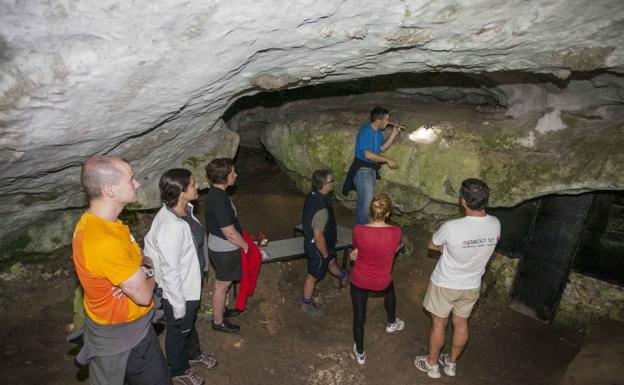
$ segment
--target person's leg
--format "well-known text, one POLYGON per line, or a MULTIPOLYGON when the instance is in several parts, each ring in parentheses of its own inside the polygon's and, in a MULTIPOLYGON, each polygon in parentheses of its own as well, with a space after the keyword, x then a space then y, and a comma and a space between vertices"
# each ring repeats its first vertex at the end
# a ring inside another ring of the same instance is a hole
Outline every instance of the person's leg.
POLYGON ((311 300, 312 298, 316 282, 316 277, 315 279, 312 275, 308 274, 304 283, 303 288, 303 300, 311 300))
POLYGON ((315 244, 304 244, 304 248, 307 259, 307 275, 303 287, 303 296, 301 301, 302 309, 306 310, 308 308, 313 307, 313 303, 312 298, 316 283, 318 281, 322 279, 326 273, 328 267, 327 260, 322 257, 315 244))
POLYGON ((200 305, 200 300, 194 301, 186 301, 186 308, 187 310, 185 318, 189 320, 184 325, 185 331, 188 327, 189 332, 186 337, 186 355, 188 358, 188 364, 191 366, 198 366, 207 370, 214 370, 217 366, 217 359, 212 355, 201 351, 196 325, 197 312, 200 305))
POLYGON ((453 313, 452 320, 453 328, 452 343, 449 358, 449 363, 455 363, 457 359, 462 352, 466 345, 469 337, 468 326, 468 319, 466 318, 460 317, 453 313))
POLYGON ((446 327, 448 322, 448 318, 441 318, 431 313, 432 324, 429 341, 429 351, 427 359, 428 364, 432 366, 437 365, 440 352, 444 345, 446 327))
POLYGON ((349 279, 349 275, 347 271, 341 270, 338 266, 336 262, 336 258, 332 257, 328 265, 328 269, 332 275, 336 276, 341 282, 343 286, 347 284, 349 279))
POLYGON ((354 178, 357 193, 356 212, 356 224, 364 224, 368 223, 369 207, 374 196, 375 188, 376 174, 375 169, 363 167, 358 170, 354 178))
POLYGON ((96 357, 91 358, 89 362, 89 385, 100 385, 123 384, 124 381, 127 363, 130 352, 128 351, 114 356, 96 357))
POLYGON ((342 270, 338 266, 335 258, 332 258, 329 263, 328 266, 328 268, 331 274, 339 278, 342 273, 342 270))
POLYGON ((387 315, 387 324, 393 324, 396 320, 396 297, 393 282, 391 282, 389 286, 384 290, 384 307, 386 311, 387 315))
POLYGON ((361 354, 364 352, 364 327, 366 319, 366 311, 368 295, 368 291, 351 284, 350 291, 353 309, 353 332, 354 340, 356 344, 357 352, 361 354))
POLYGON ((187 339, 189 332, 185 332, 186 326, 180 321, 175 320, 172 306, 167 300, 163 298, 162 303, 165 315, 166 328, 165 343, 165 349, 168 366, 172 376, 178 376, 183 374, 189 367, 187 351, 187 339))
POLYGON ((128 385, 172 385, 172 381, 165 358, 160 347, 159 342, 153 327, 150 326, 147 336, 134 348, 132 349, 128 358, 125 375, 125 380, 128 385))
POLYGON ((223 316, 225 305, 226 297, 228 289, 232 282, 230 281, 221 281, 215 279, 214 289, 212 298, 213 312, 213 321, 215 324, 219 324, 223 323, 223 316))
POLYGON ((200 302, 199 300, 195 301, 186 301, 186 314, 185 319, 189 320, 187 324, 188 326, 189 332, 186 338, 186 353, 189 360, 196 358, 202 353, 198 336, 195 325, 197 312, 200 302))

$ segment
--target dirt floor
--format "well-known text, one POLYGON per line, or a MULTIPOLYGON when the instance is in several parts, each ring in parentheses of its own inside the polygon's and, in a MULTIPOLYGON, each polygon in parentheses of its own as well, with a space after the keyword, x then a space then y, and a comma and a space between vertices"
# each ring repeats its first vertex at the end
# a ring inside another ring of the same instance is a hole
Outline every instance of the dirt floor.
MULTIPOLYGON (((413 254, 400 254, 395 262, 394 279, 398 299, 397 314, 407 322, 404 331, 392 334, 385 333, 383 298, 369 298, 365 340, 367 363, 360 367, 352 356, 351 307, 348 290, 339 290, 337 280, 329 276, 317 286, 316 299, 325 312, 324 318, 313 319, 299 311, 298 300, 306 272, 305 259, 262 265, 257 292, 249 302, 248 310, 234 321, 242 326, 239 334, 225 334, 212 331, 205 316, 197 322, 203 349, 216 355, 220 365, 214 372, 200 372, 210 385, 238 384, 477 384, 482 385, 561 384, 567 365, 574 359, 586 334, 541 323, 500 305, 488 304, 479 306, 471 320, 471 340, 460 360, 455 378, 430 379, 415 368, 412 361, 415 355, 425 353, 430 322, 421 305, 430 274, 436 263, 426 252, 426 241, 431 234, 417 227, 404 229, 406 237, 415 245, 413 254)), ((76 283, 68 249, 46 261, 28 265, 21 271, 21 279, 0 281, 0 384, 88 384, 87 371, 74 368, 73 361, 77 348, 63 341, 65 326, 72 321, 72 296, 76 283)), ((242 150, 237 159, 239 182, 233 197, 244 228, 253 233, 264 231, 271 240, 292 237, 292 226, 299 224, 304 197, 278 167, 266 160, 261 150, 242 150)), ((134 218, 131 228, 138 240, 146 233, 152 213, 134 218)), ((344 226, 353 226, 353 212, 336 203, 338 222, 344 226)), ((209 302, 209 285, 205 286, 204 301, 209 302)))

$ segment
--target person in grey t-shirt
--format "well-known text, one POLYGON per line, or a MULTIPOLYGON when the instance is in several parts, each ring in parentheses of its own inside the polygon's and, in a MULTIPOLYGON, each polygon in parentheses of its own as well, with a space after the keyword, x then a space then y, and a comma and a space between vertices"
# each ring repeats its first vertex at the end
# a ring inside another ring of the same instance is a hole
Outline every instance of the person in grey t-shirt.
POLYGON ((237 212, 226 190, 229 187, 234 185, 237 177, 232 158, 219 158, 211 161, 206 167, 207 176, 213 183, 206 196, 206 225, 209 235, 208 240, 209 258, 215 269, 215 284, 213 294, 213 317, 212 328, 217 331, 228 332, 238 332, 240 327, 230 322, 227 318, 237 316, 241 312, 235 309, 225 309, 225 303, 226 295, 233 281, 239 281, 242 275, 241 258, 241 249, 247 252, 248 246, 242 235, 243 230, 238 220, 237 212))

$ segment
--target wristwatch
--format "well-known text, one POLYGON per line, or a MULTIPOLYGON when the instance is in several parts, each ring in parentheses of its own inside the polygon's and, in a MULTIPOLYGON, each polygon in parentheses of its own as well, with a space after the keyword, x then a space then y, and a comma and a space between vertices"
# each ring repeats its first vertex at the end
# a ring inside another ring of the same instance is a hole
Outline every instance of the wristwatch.
POLYGON ((149 279, 153 277, 155 273, 154 268, 151 266, 147 264, 141 264, 140 266, 145 274, 147 279, 149 279))

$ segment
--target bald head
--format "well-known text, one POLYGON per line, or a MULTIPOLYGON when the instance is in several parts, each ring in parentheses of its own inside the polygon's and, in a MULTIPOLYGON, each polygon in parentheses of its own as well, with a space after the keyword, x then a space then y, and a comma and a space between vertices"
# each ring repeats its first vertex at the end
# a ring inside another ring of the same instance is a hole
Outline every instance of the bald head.
POLYGON ((119 164, 128 163, 120 157, 110 156, 94 156, 83 163, 81 170, 81 183, 90 200, 96 199, 102 196, 102 190, 105 185, 117 185, 123 175, 123 171, 119 168, 119 164))

